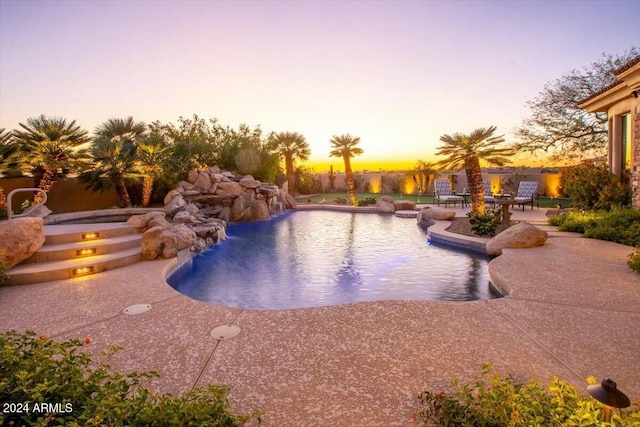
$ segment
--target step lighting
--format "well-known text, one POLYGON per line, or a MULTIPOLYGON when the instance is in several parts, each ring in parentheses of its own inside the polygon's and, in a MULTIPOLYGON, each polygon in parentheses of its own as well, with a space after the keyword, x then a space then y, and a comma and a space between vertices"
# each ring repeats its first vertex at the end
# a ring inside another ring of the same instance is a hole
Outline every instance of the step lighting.
POLYGON ((83 267, 77 268, 72 271, 73 276, 80 276, 84 275, 93 274, 94 272, 94 266, 91 266, 87 267, 83 267))
POLYGON ((80 257, 83 256, 95 255, 97 252, 97 248, 83 248, 85 249, 80 249, 76 251, 76 256, 80 257))
POLYGON ((82 240, 91 240, 96 239, 99 237, 99 233, 95 232, 90 232, 88 233, 83 233, 82 236, 82 240))

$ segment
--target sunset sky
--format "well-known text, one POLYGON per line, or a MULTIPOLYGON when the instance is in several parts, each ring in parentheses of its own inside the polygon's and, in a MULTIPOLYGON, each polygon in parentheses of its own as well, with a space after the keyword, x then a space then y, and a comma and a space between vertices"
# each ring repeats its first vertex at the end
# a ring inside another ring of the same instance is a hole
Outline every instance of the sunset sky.
POLYGON ((224 125, 259 125, 264 132, 296 131, 305 136, 313 152, 308 163, 321 173, 332 163, 336 169, 343 169, 341 160, 328 158, 330 136, 345 133, 359 136, 364 154, 353 160, 354 170, 410 167, 418 160, 432 160, 442 135, 494 125, 512 143, 514 129, 531 113, 525 102, 534 98, 545 84, 598 59, 603 52, 619 54, 640 43, 640 1, 396 1, 392 2, 270 1, 22 1, 0 0, 0 127, 11 129, 39 114, 66 117, 90 131, 108 118, 132 116, 139 121, 177 122, 178 116, 216 118, 224 125))

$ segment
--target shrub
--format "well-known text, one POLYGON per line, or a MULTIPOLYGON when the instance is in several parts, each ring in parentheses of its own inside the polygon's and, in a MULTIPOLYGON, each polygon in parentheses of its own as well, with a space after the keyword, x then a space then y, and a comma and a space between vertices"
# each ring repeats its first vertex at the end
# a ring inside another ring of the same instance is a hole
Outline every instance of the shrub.
POLYGON ((583 233, 585 237, 611 241, 632 246, 636 246, 640 245, 640 210, 629 208, 614 208, 610 211, 573 211, 556 216, 549 219, 549 223, 559 227, 560 231, 578 232, 583 233))
MULTIPOLYGON (((415 415, 416 420, 424 425, 455 426, 527 426, 531 425, 548 426, 604 426, 601 420, 602 405, 594 399, 580 395, 575 387, 555 377, 546 389, 533 381, 523 384, 510 377, 502 378, 488 365, 482 365, 482 379, 471 385, 460 386, 457 381, 453 381, 454 391, 451 395, 426 391, 419 395, 419 407, 415 415)), ((636 403, 632 409, 614 410, 611 426, 638 426, 640 422, 640 403, 636 403)))
POLYGON ((376 198, 371 196, 372 197, 367 197, 362 200, 358 200, 357 202, 357 206, 362 206, 375 205, 377 201, 376 202, 376 198))
POLYGON ((335 203, 340 204, 346 205, 347 203, 347 199, 345 198, 341 198, 339 197, 335 199, 335 203))
POLYGON ((584 233, 586 229, 595 227, 599 218, 599 214, 594 211, 572 211, 551 217, 548 221, 550 225, 558 226, 560 231, 584 233))
POLYGON ((8 280, 8 276, 5 273, 7 265, 2 262, 0 262, 0 286, 4 285, 7 281, 8 280))
POLYGON ((481 236, 491 236, 495 235, 495 231, 501 220, 501 213, 500 209, 488 209, 483 213, 478 213, 471 210, 467 215, 470 219, 472 233, 481 236))
POLYGON ((631 189, 628 183, 628 175, 621 180, 615 175, 609 172, 606 166, 598 167, 592 164, 582 164, 567 169, 562 175, 561 180, 561 185, 564 193, 572 199, 575 207, 585 209, 601 209, 608 210, 616 206, 624 206, 629 205, 631 198, 631 189))
POLYGON ((155 372, 136 372, 126 375, 112 371, 106 361, 118 351, 117 346, 102 354, 104 359, 96 363, 81 348, 92 341, 88 338, 82 342, 76 339, 58 342, 30 331, 24 334, 10 331, 0 335, 0 402, 30 405, 28 411, 18 412, 13 408, 8 412, 0 413, 0 425, 35 425, 39 426, 60 425, 107 425, 202 426, 238 426, 250 420, 260 421, 257 412, 250 415, 238 415, 231 412, 226 398, 227 388, 211 385, 206 388, 198 388, 179 397, 156 394, 142 386, 142 382, 159 375, 155 372), (58 406, 53 409, 42 410, 42 403, 58 406))
POLYGON ((628 262, 627 263, 630 269, 636 272, 640 273, 640 246, 635 247, 635 251, 630 254, 628 258, 628 262))

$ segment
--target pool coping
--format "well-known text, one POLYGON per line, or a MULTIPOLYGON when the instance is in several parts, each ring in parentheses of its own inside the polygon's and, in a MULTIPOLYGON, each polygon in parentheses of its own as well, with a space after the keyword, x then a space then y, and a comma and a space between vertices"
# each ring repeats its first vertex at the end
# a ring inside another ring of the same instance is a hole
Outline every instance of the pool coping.
POLYGON ((262 410, 264 426, 413 426, 416 396, 423 390, 449 390, 451 377, 470 383, 478 378, 482 361, 492 363, 500 373, 514 375, 516 379, 533 378, 545 383, 555 374, 584 390, 586 376, 611 377, 632 400, 640 400, 640 277, 626 268, 626 257, 633 248, 609 242, 550 236, 544 247, 526 249, 509 249, 490 262, 490 276, 509 291, 508 297, 485 301, 451 302, 388 301, 292 310, 242 310, 204 304, 177 293, 164 282, 165 271, 178 260, 147 261, 96 275, 54 282, 0 288, 0 312, 12 315, 0 317, 0 330, 33 330, 59 339, 92 337, 92 344, 86 348, 96 355, 113 344, 122 343, 126 351, 111 361, 113 367, 123 371, 160 369, 163 375, 149 386, 163 392, 179 393, 210 383, 229 385, 231 406, 237 411, 262 410), (209 335, 214 326, 236 324, 243 330, 236 338, 219 341, 209 335), (122 315, 123 308, 140 303, 151 303, 152 310, 135 316, 122 315))

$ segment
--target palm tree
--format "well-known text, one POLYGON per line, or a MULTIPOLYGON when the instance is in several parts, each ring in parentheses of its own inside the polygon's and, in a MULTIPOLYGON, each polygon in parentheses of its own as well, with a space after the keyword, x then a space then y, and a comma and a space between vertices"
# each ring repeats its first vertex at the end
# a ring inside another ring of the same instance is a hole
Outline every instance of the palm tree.
POLYGON ((282 132, 271 136, 270 148, 278 155, 280 159, 284 158, 285 162, 285 172, 287 177, 288 189, 288 193, 294 197, 296 194, 296 190, 294 168, 294 163, 296 159, 303 161, 307 160, 311 152, 308 144, 303 136, 296 132, 282 132))
POLYGON ((147 129, 145 122, 137 122, 130 116, 124 119, 118 118, 109 119, 94 130, 96 135, 90 151, 94 161, 94 169, 81 175, 80 179, 87 184, 94 191, 103 191, 115 185, 123 207, 128 207, 132 205, 126 185, 126 178, 136 175, 136 157, 139 142, 143 137, 147 129))
POLYGON ((0 169, 5 176, 8 170, 16 168, 15 161, 15 155, 17 151, 18 147, 14 140, 12 131, 5 131, 5 128, 0 128, 0 169))
POLYGON ((419 195, 423 195, 427 190, 430 184, 432 176, 437 172, 437 166, 433 163, 420 160, 417 161, 411 174, 413 179, 417 186, 419 195))
POLYGON ((476 129, 468 135, 457 133, 450 135, 446 134, 440 137, 440 141, 445 142, 444 146, 439 147, 437 155, 449 156, 438 163, 442 168, 464 169, 467 176, 467 185, 471 194, 473 211, 480 214, 484 213, 485 206, 484 199, 484 188, 480 161, 496 166, 504 166, 508 161, 508 156, 514 155, 515 151, 512 147, 499 148, 495 146, 504 142, 503 136, 492 137, 497 127, 492 126, 487 129, 483 128, 476 129))
POLYGON ((363 150, 356 145, 360 142, 360 137, 354 137, 349 134, 344 134, 339 136, 334 135, 330 141, 333 149, 330 153, 330 157, 342 157, 345 165, 345 172, 350 200, 352 206, 356 206, 357 202, 356 200, 355 187, 351 167, 350 158, 362 154, 363 150))
POLYGON ((153 190, 154 180, 162 174, 163 170, 163 165, 168 159, 170 155, 170 148, 164 136, 157 132, 152 132, 148 135, 143 135, 139 140, 137 145, 136 160, 137 167, 143 177, 142 198, 142 207, 149 207, 151 197, 153 190))
MULTIPOLYGON (((43 115, 35 118, 29 118, 26 124, 18 123, 25 130, 15 130, 15 137, 19 145, 20 157, 20 164, 29 167, 34 174, 34 185, 48 193, 56 182, 59 175, 67 173, 72 170, 80 168, 87 155, 87 150, 79 147, 90 141, 87 132, 75 124, 75 120, 67 123, 66 119, 56 117, 50 118, 43 115)), ((34 196, 34 204, 42 201, 43 197, 40 192, 34 196)))
POLYGON ((130 172, 134 170, 135 164, 135 156, 136 146, 126 137, 117 137, 110 138, 103 136, 99 136, 94 139, 90 151, 95 166, 90 170, 83 173, 79 176, 80 181, 87 184, 86 188, 90 188, 94 191, 103 191, 114 186, 120 197, 122 207, 131 207, 131 202, 127 188, 125 179, 130 172))

